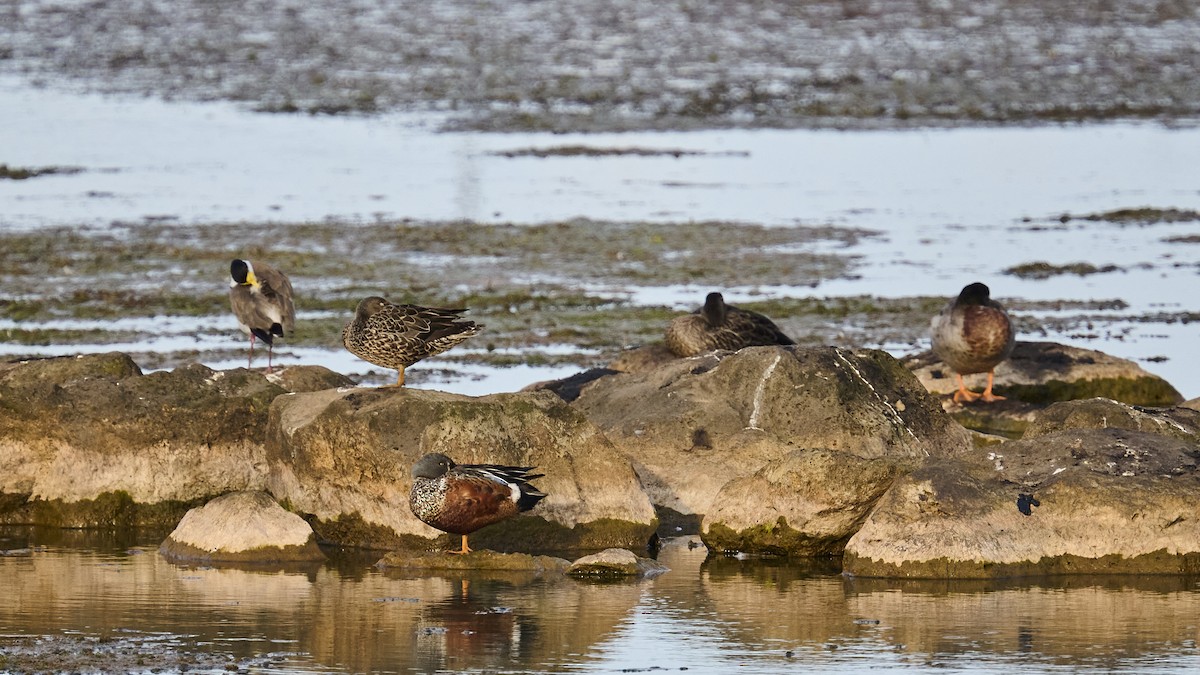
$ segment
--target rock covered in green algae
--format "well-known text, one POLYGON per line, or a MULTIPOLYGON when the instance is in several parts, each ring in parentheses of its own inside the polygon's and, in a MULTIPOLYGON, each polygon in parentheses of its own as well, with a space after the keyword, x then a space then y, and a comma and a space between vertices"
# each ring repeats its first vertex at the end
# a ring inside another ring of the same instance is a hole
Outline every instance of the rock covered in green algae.
POLYGON ((233 491, 262 488, 268 472, 264 444, 270 403, 290 386, 339 386, 347 379, 323 367, 299 366, 279 370, 268 379, 262 372, 241 368, 218 372, 197 363, 147 375, 127 355, 115 352, 31 360, 0 365, 0 505, 0 522, 78 527, 103 526, 174 526, 188 509, 213 496, 233 491))
POLYGON ((570 564, 568 560, 544 555, 533 555, 522 553, 503 553, 487 550, 475 550, 466 555, 458 555, 440 551, 415 551, 403 550, 388 552, 377 564, 380 568, 404 570, 478 570, 545 573, 564 573, 570 564))
MULTIPOLYGON (((1010 359, 1000 364, 995 370, 995 391, 1010 400, 991 404, 956 404, 948 397, 956 388, 954 373, 929 351, 904 358, 904 362, 930 392, 943 398, 943 404, 956 420, 968 428, 1014 438, 1020 437, 1038 409, 1055 402, 1101 397, 1136 406, 1171 406, 1182 402, 1182 396, 1170 383, 1142 368, 1134 362, 1097 351, 1055 343, 1018 341, 1010 359)), ((986 373, 964 376, 968 386, 980 392, 985 384, 986 373)))
POLYGON ((211 562, 266 562, 323 561, 325 556, 317 545, 315 533, 303 518, 282 508, 268 494, 258 491, 242 491, 224 495, 188 512, 160 547, 160 552, 169 558, 177 560, 211 562))
POLYGON ((463 464, 482 463, 538 467, 535 485, 548 495, 533 510, 472 533, 471 542, 477 549, 512 550, 560 550, 645 545, 656 528, 655 512, 628 460, 581 413, 547 391, 473 397, 428 390, 389 387, 330 390, 279 397, 272 406, 269 443, 270 491, 300 512, 315 515, 314 526, 323 540, 371 548, 426 548, 446 542, 444 535, 415 518, 408 505, 412 464, 425 453, 440 452, 463 464))
POLYGON ((582 578, 643 577, 654 577, 669 571, 668 567, 656 560, 638 556, 628 549, 610 548, 597 553, 582 557, 573 562, 566 571, 567 575, 582 578))

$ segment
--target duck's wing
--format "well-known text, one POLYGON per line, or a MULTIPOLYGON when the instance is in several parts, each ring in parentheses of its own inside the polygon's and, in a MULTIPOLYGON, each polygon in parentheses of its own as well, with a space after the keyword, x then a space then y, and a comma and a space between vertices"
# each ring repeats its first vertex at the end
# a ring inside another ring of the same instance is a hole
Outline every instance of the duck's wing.
POLYGON ((290 334, 294 329, 295 313, 292 284, 286 274, 273 266, 263 262, 252 261, 256 275, 259 281, 262 295, 278 312, 279 320, 285 332, 290 334))
POLYGON ((547 495, 529 482, 545 475, 533 472, 535 467, 527 467, 496 465, 457 465, 453 471, 457 474, 503 486, 509 498, 523 511, 531 508, 547 495))
POLYGON ((771 319, 757 312, 730 307, 727 316, 726 327, 741 336, 746 346, 761 345, 792 345, 796 343, 781 331, 771 319))

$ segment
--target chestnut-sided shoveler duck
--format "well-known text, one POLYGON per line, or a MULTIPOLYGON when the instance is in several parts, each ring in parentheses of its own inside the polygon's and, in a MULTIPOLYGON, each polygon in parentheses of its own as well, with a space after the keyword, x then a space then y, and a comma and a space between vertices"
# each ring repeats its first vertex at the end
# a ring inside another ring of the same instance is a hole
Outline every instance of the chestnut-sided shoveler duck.
POLYGON ((1015 333, 1010 318, 1000 303, 990 299, 990 290, 985 284, 976 282, 964 287, 958 297, 950 302, 931 322, 932 350, 956 375, 958 388, 953 397, 956 402, 969 402, 982 398, 986 403, 1005 399, 993 393, 994 369, 1012 354, 1015 343, 1015 333), (982 394, 973 393, 965 385, 962 375, 987 372, 987 385, 982 394))
POLYGON ((484 464, 470 465, 459 465, 444 454, 432 453, 424 456, 415 463, 412 469, 413 484, 410 493, 410 508, 417 518, 429 525, 445 532, 462 535, 461 549, 448 551, 457 554, 469 554, 468 535, 482 528, 531 509, 546 495, 528 482, 544 475, 531 473, 535 467, 522 467, 484 464))
POLYGON ((342 333, 343 344, 353 354, 373 364, 398 370, 397 386, 404 386, 405 368, 425 358, 441 353, 477 333, 483 326, 459 317, 465 309, 432 308, 406 304, 394 304, 381 297, 373 296, 360 300, 353 318, 345 327, 342 333))
POLYGON ((761 314, 726 304, 721 293, 708 293, 704 306, 690 314, 673 319, 666 332, 666 344, 669 350, 678 357, 689 357, 719 349, 735 351, 749 346, 762 345, 791 345, 795 342, 786 335, 768 318, 761 314))
POLYGON ((295 313, 293 301, 293 288, 287 276, 276 268, 262 261, 235 259, 230 264, 230 298, 231 306, 242 331, 249 335, 250 343, 248 369, 252 362, 254 342, 257 338, 268 345, 268 372, 272 370, 273 347, 274 338, 292 334, 294 329, 295 313))

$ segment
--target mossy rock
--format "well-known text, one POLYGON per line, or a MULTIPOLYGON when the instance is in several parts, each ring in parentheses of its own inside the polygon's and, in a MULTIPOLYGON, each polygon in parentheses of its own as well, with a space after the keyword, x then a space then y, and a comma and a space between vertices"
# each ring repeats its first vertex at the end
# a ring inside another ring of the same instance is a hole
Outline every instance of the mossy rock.
POLYGON ((780 517, 774 523, 757 525, 736 531, 722 522, 705 523, 707 529, 702 540, 708 548, 716 553, 751 552, 755 554, 802 557, 839 556, 850 538, 849 534, 832 538, 820 538, 792 528, 784 517, 780 517))
POLYGON ((58 499, 48 500, 30 499, 28 495, 15 495, 9 494, 0 496, 0 523, 11 525, 36 525, 75 528, 173 528, 190 509, 207 501, 207 497, 186 501, 166 501, 147 504, 135 502, 128 493, 120 491, 101 493, 96 498, 69 502, 58 499))

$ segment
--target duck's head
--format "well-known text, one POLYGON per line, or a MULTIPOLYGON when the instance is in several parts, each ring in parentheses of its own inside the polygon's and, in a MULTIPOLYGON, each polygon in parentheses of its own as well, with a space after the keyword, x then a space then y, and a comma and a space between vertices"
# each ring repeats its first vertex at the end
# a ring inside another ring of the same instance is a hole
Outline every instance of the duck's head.
POLYGON ((231 280, 229 285, 233 286, 244 285, 254 286, 258 285, 258 280, 254 272, 253 267, 250 261, 241 259, 236 259, 231 262, 230 269, 231 280))
POLYGON ((708 294, 702 312, 703 316, 709 325, 713 326, 717 326, 724 323, 726 316, 726 311, 727 307, 720 292, 713 292, 708 294))
POLYGON ((360 319, 365 319, 370 317, 382 310, 386 307, 388 303, 384 298, 377 296, 371 296, 361 300, 358 304, 356 310, 356 316, 360 319))
POLYGON ((454 468, 455 464, 448 456, 440 453, 430 453, 419 459, 412 467, 412 474, 413 478, 417 478, 436 479, 446 474, 450 469, 454 468))
POLYGON ((990 298, 990 288, 981 282, 974 282, 964 287, 960 293, 957 300, 957 304, 964 305, 983 305, 988 303, 990 298))

